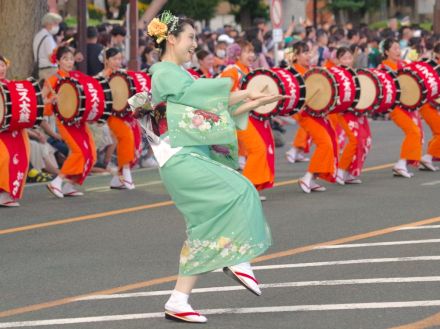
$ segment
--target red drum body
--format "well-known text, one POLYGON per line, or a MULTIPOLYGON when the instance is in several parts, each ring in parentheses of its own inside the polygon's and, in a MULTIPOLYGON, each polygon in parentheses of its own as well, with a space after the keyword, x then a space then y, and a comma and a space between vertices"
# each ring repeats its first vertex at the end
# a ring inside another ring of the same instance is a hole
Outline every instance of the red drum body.
POLYGON ((432 106, 438 110, 440 110, 440 97, 430 102, 431 106, 432 106))
POLYGON ((189 74, 195 79, 197 79, 201 78, 201 75, 195 70, 191 68, 187 68, 189 69, 186 69, 189 74))
POLYGON ((40 124, 43 118, 44 105, 40 87, 39 86, 37 81, 30 77, 29 79, 20 81, 4 81, 0 82, 0 132, 5 131, 11 131, 28 128, 32 128, 36 125, 40 124))
POLYGON ((424 88, 427 92, 427 96, 428 102, 437 99, 440 95, 440 64, 433 60, 428 59, 423 61, 411 63, 408 67, 415 70, 419 73, 423 80, 424 84, 424 88))
POLYGON ((287 116, 296 113, 305 101, 305 85, 301 77, 297 79, 295 75, 297 72, 293 70, 291 71, 279 68, 275 68, 271 70, 261 69, 257 69, 249 73, 243 80, 241 84, 241 89, 246 90, 264 93, 289 96, 289 98, 268 104, 260 107, 251 112, 251 116, 259 120, 266 120, 274 116, 279 115, 287 116))
POLYGON ((151 79, 150 75, 141 71, 140 72, 134 71, 127 71, 127 74, 132 78, 136 92, 136 93, 143 92, 148 92, 148 94, 151 90, 151 79))
POLYGON ((105 80, 101 81, 77 71, 71 71, 70 76, 59 80, 55 90, 58 96, 57 103, 54 107, 56 116, 63 124, 72 125, 89 122, 105 122, 111 113, 112 105, 112 97, 110 88, 108 84, 105 80))
POLYGON ((358 103, 352 109, 355 114, 360 115, 364 115, 373 112, 377 111, 381 104, 383 96, 383 94, 381 82, 375 73, 370 70, 364 69, 357 69, 356 72, 360 85, 360 95, 358 103))
POLYGON ((427 98, 428 91, 426 90, 423 76, 418 69, 422 66, 417 63, 411 63, 398 71, 397 76, 401 89, 400 106, 404 109, 408 111, 416 111, 426 102, 427 98))
POLYGON ((375 69, 370 69, 378 78, 382 87, 382 98, 380 104, 374 112, 376 113, 385 114, 391 112, 395 106, 400 104, 401 91, 399 82, 395 73, 389 70, 375 69))
POLYGON ((313 117, 323 117, 329 113, 334 107, 338 98, 338 86, 335 77, 329 70, 321 68, 314 68, 308 71, 307 71, 304 77, 306 88, 306 100, 304 110, 313 117))
POLYGON ((354 108, 357 104, 359 100, 360 94, 360 84, 355 72, 355 71, 350 68, 342 66, 334 66, 328 69, 333 74, 338 86, 338 99, 335 107, 331 109, 331 113, 341 113, 345 112, 350 109, 354 108))
MULTIPOLYGON (((136 93, 136 88, 133 79, 127 72, 121 70, 119 71, 113 72, 107 80, 110 87, 111 92, 113 101, 112 115, 119 117, 124 117, 133 113, 128 103, 128 99, 136 93)), ((101 77, 97 80, 105 80, 105 77, 101 77)))

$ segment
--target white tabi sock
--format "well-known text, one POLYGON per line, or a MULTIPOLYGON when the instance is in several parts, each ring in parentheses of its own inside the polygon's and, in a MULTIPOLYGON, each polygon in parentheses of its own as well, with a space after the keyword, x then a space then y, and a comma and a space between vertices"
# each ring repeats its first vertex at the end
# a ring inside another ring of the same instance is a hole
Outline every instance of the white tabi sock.
POLYGON ((180 305, 184 305, 188 304, 189 295, 179 291, 175 290, 174 289, 170 297, 165 305, 166 308, 172 308, 177 307, 180 305))
POLYGON ((76 190, 75 187, 70 183, 65 183, 62 189, 62 191, 65 195, 66 194, 74 192, 77 192, 77 188, 76 190))
POLYGON ((433 156, 429 154, 425 154, 422 158, 422 160, 426 161, 431 163, 433 159, 433 156))
POLYGON ((60 190, 61 190, 62 182, 63 184, 63 179, 59 176, 58 175, 55 179, 50 182, 51 185, 59 189, 60 190))
POLYGON ((129 166, 124 166, 122 170, 123 179, 127 182, 131 183, 133 182, 132 180, 131 171, 129 166))
POLYGON ((399 159, 395 165, 396 168, 407 170, 407 160, 405 159, 399 159))
POLYGON ((314 176, 312 173, 308 172, 303 176, 303 180, 309 187, 314 176))

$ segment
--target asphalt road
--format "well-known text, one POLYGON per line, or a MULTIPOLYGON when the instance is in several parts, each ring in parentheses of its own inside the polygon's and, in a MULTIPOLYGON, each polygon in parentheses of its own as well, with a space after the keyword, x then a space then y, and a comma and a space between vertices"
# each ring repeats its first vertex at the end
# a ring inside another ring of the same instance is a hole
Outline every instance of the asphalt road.
MULTIPOLYGON (((305 171, 307 164, 288 164, 284 158, 286 147, 277 149, 277 186, 265 193, 268 199, 263 205, 272 230, 274 244, 265 256, 257 260, 255 274, 263 284, 263 295, 258 298, 239 287, 222 273, 211 273, 202 277, 190 301, 194 308, 206 314, 209 320, 206 328, 370 329, 391 328, 425 319, 423 326, 410 325, 404 328, 440 328, 440 309, 440 174, 415 170, 415 177, 408 179, 392 177, 391 164, 398 158, 402 134, 392 122, 372 122, 373 148, 368 158, 361 185, 341 186, 326 184, 327 192, 308 195, 301 192, 296 180, 305 171)), ((133 173, 137 187, 134 191, 112 191, 108 189, 109 176, 93 176, 85 182, 85 197, 59 200, 49 194, 44 185, 28 186, 19 209, 0 209, 0 328, 104 328, 189 328, 201 326, 174 323, 163 319, 163 306, 173 286, 181 244, 185 238, 184 222, 161 184, 157 170, 141 170, 133 173)), ((289 142, 294 133, 294 127, 284 135, 289 142)))

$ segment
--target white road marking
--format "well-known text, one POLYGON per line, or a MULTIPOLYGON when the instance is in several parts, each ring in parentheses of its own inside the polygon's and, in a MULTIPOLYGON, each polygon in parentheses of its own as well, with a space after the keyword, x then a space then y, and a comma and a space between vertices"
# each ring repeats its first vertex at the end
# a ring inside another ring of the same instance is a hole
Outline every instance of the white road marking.
MULTIPOLYGON (((106 192, 111 191, 111 190, 108 184, 107 186, 100 186, 92 188, 89 188, 84 191, 88 192, 93 191, 102 192, 106 192)), ((135 182, 135 186, 138 187, 149 186, 162 184, 162 181, 152 181, 147 183, 137 184, 135 182)))
MULTIPOLYGON (((312 267, 327 266, 340 265, 363 264, 377 263, 400 262, 425 261, 436 261, 440 260, 440 256, 419 256, 417 257, 408 257, 386 258, 372 258, 352 260, 333 261, 325 262, 300 263, 292 264, 280 264, 276 265, 256 266, 252 266, 253 271, 254 270, 284 269, 289 268, 303 268, 312 267)), ((219 272, 222 270, 217 270, 214 272, 219 272)))
POLYGON ((424 240, 411 240, 403 241, 381 242, 374 243, 352 244, 347 244, 335 245, 323 246, 315 247, 314 250, 325 249, 353 248, 362 247, 381 246, 402 245, 421 244, 436 243, 440 243, 440 239, 428 239, 424 240))
MULTIPOLYGON (((264 289, 271 288, 305 287, 316 286, 334 286, 345 285, 368 284, 397 283, 409 283, 432 282, 440 282, 440 276, 427 276, 425 277, 409 277, 387 278, 350 279, 346 280, 334 280, 312 281, 286 282, 282 283, 260 284, 260 287, 264 289)), ((75 299, 77 301, 111 299, 158 296, 169 295, 173 290, 163 290, 161 291, 155 291, 131 293, 106 295, 98 295, 75 299)), ((192 293, 206 293, 231 291, 242 290, 246 288, 239 286, 223 286, 221 287, 214 287, 193 289, 192 293)))
MULTIPOLYGON (((372 303, 331 304, 315 305, 301 305, 285 306, 265 307, 243 308, 233 308, 213 309, 197 310, 204 315, 229 314, 245 314, 291 312, 318 311, 353 310, 382 309, 407 308, 422 307, 433 307, 440 306, 440 300, 425 300, 423 301, 380 302, 372 303)), ((144 319, 163 318, 164 314, 160 311, 155 313, 150 313, 130 314, 103 316, 86 317, 43 320, 0 323, 0 328, 10 328, 31 327, 57 325, 70 324, 89 323, 144 319)))
POLYGON ((432 186, 440 184, 440 180, 436 181, 432 181, 427 183, 420 184, 423 186, 432 186))
POLYGON ((440 225, 426 225, 424 226, 418 226, 410 227, 412 226, 406 227, 404 227, 397 230, 412 230, 429 229, 435 229, 440 228, 440 225))

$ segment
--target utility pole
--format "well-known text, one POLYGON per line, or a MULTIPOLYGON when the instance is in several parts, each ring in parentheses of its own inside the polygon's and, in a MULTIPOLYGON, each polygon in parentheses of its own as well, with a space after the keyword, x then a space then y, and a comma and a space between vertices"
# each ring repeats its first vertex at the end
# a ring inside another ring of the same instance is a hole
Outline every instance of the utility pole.
POLYGON ((433 20, 433 29, 434 33, 439 34, 440 32, 440 0, 436 0, 434 7, 433 20))
POLYGON ((87 71, 87 4, 86 0, 77 0, 78 11, 77 28, 78 40, 77 50, 82 53, 84 57, 83 61, 79 62, 77 66, 79 71, 86 73, 87 71))
POLYGON ((130 0, 129 7, 129 37, 130 35, 129 43, 130 47, 128 64, 128 68, 133 71, 139 71, 138 50, 138 40, 139 36, 138 31, 138 11, 137 0, 130 0))

